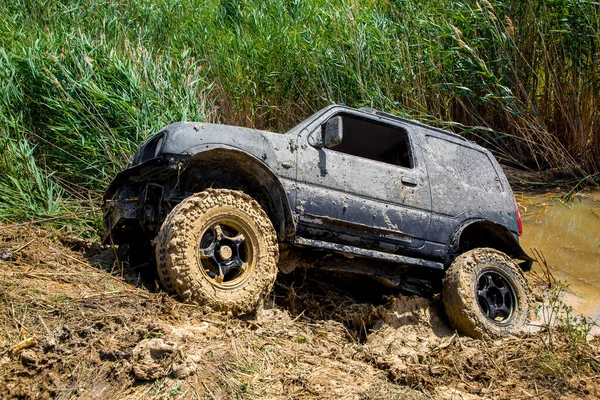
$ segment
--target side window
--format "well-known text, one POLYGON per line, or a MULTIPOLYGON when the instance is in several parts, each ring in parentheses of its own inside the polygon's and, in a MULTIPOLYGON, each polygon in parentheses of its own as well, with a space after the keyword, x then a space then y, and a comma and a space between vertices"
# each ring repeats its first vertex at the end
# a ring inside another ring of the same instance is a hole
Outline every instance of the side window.
POLYGON ((407 132, 401 128, 380 124, 370 120, 347 115, 341 115, 343 126, 343 138, 341 143, 330 150, 373 160, 407 168, 413 168, 414 164, 413 160, 413 156, 409 145, 407 132))

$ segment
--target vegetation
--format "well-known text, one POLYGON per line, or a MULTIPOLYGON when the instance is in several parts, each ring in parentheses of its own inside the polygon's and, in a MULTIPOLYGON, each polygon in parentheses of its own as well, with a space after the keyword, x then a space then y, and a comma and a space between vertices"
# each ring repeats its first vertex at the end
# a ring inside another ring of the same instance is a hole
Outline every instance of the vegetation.
POLYGON ((533 170, 552 170, 574 177, 599 178, 600 137, 600 3, 581 0, 506 1, 464 0, 454 2, 393 0, 277 0, 265 3, 254 0, 123 0, 5 0, 0 5, 0 198, 0 221, 51 217, 97 201, 102 191, 141 141, 168 123, 179 120, 215 121, 284 131, 320 107, 335 101, 358 107, 371 106, 455 130, 487 146, 506 164, 533 170))
POLYGON ((550 376, 562 379, 569 379, 585 370, 600 371, 600 361, 589 354, 588 338, 593 328, 597 326, 596 322, 575 312, 572 306, 566 304, 563 300, 568 285, 562 281, 557 281, 550 286, 545 299, 538 312, 541 317, 543 330, 539 337, 543 345, 541 349, 537 374, 546 377, 550 376))

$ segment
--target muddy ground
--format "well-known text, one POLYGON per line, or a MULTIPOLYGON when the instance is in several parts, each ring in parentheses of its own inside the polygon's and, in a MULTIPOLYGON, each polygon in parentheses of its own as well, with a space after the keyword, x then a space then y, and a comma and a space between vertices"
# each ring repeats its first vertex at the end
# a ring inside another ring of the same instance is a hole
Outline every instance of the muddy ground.
MULTIPOLYGON (((239 319, 178 302, 116 260, 119 252, 77 239, 63 231, 30 227, 0 231, 0 392, 1 398, 203 399, 258 398, 415 399, 535 399, 600 398, 600 339, 587 339, 574 319, 557 328, 494 341, 477 340, 458 335, 448 326, 439 301, 403 296, 377 285, 303 270, 279 278, 273 293, 257 316, 239 319)), ((539 277, 529 277, 540 288, 539 277)), ((537 299, 542 302, 544 294, 538 292, 537 299)))

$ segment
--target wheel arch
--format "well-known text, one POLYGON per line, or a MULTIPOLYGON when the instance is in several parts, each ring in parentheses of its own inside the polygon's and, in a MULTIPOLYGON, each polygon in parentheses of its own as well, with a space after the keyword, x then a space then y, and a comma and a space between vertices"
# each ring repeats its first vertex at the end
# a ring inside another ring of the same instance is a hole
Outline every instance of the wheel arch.
POLYGON ((284 188, 281 182, 268 166, 254 156, 241 150, 220 147, 198 153, 188 160, 183 167, 178 178, 180 188, 184 193, 189 194, 200 192, 208 188, 219 188, 243 191, 257 201, 268 215, 274 226, 280 241, 294 234, 295 226, 291 208, 284 188))
POLYGON ((454 258, 465 252, 476 248, 485 247, 492 248, 500 251, 519 261, 516 261, 523 271, 527 271, 531 269, 532 262, 535 260, 526 254, 515 237, 508 228, 500 224, 487 220, 470 220, 461 226, 455 233, 452 238, 449 248, 449 253, 454 258))

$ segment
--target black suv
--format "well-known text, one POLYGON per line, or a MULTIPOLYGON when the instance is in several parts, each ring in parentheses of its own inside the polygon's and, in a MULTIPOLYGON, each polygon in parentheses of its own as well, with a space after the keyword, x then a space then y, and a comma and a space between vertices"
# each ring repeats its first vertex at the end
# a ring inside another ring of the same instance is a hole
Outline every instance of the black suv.
POLYGON ((142 144, 125 168, 110 185, 104 197, 104 242, 129 245, 132 259, 155 252, 159 277, 164 287, 188 301, 235 313, 251 312, 272 289, 278 269, 288 273, 303 260, 293 248, 312 248, 346 256, 333 258, 334 263, 313 255, 312 265, 373 276, 382 281, 421 294, 440 289, 449 320, 459 331, 474 336, 500 336, 524 328, 531 310, 528 285, 523 276, 533 261, 520 247, 518 238, 522 230, 518 207, 503 171, 490 152, 458 135, 378 111, 334 105, 321 110, 286 133, 278 134, 246 128, 198 122, 180 122, 168 126, 142 144))

